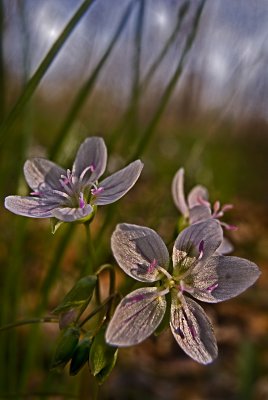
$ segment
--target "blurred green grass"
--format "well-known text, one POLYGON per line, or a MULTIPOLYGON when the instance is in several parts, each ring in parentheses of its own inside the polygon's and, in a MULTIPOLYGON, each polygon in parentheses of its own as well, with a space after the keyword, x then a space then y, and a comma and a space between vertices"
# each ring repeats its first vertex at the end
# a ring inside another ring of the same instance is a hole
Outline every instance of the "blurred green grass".
MULTIPOLYGON (((186 189, 197 183, 207 185, 212 199, 235 204, 235 208, 227 217, 229 222, 238 224, 240 229, 230 235, 236 247, 235 254, 250 258, 263 268, 263 275, 258 284, 239 298, 215 307, 208 307, 208 311, 215 323, 220 349, 219 359, 211 366, 204 368, 187 359, 167 333, 129 350, 123 350, 116 368, 101 392, 102 399, 176 399, 180 397, 206 399, 244 399, 247 392, 248 399, 263 399, 267 390, 267 330, 268 326, 266 289, 268 280, 267 228, 268 188, 264 173, 267 169, 268 127, 265 121, 244 118, 238 122, 227 118, 220 120, 221 109, 208 116, 192 108, 191 99, 182 93, 183 112, 178 111, 176 101, 169 102, 184 65, 183 53, 178 61, 177 69, 159 99, 151 97, 149 105, 141 109, 140 104, 142 98, 138 49, 142 38, 142 24, 137 22, 134 46, 137 51, 133 85, 133 94, 126 112, 122 105, 113 103, 113 93, 92 90, 103 65, 96 66, 95 72, 88 77, 89 87, 77 82, 76 95, 66 115, 66 99, 48 105, 40 94, 29 101, 26 84, 26 99, 11 125, 5 125, 15 113, 7 114, 3 124, 5 140, 0 150, 0 189, 2 205, 5 195, 17 193, 26 194, 27 190, 22 173, 22 166, 28 155, 51 154, 63 165, 68 167, 79 144, 86 136, 100 134, 108 144, 110 161, 108 172, 123 166, 134 156, 141 157, 145 164, 142 176, 130 194, 120 200, 120 206, 112 205, 101 208, 93 225, 93 234, 99 263, 113 262, 110 249, 110 235, 118 221, 150 226, 158 231, 171 246, 178 214, 171 197, 171 181, 178 167, 186 167, 186 189)), ((11 214, 2 207, 0 225, 1 326, 25 318, 47 315, 78 278, 86 256, 83 227, 61 228, 55 236, 51 235, 49 221, 25 219, 11 214)), ((65 371, 62 375, 49 372, 49 366, 58 331, 57 325, 47 324, 40 327, 24 327, 0 334, 0 398, 70 398, 86 398, 91 389, 91 381, 86 367, 81 376, 69 377, 65 371)), ((186 55, 198 30, 198 11, 185 48, 186 55)), ((144 2, 138 3, 140 19, 144 11, 144 2)), ((124 15, 118 35, 128 18, 124 15)), ((107 49, 113 50, 113 38, 107 49)), ((115 42, 119 39, 115 31, 115 42)), ((13 99, 16 105, 19 97, 13 99)))

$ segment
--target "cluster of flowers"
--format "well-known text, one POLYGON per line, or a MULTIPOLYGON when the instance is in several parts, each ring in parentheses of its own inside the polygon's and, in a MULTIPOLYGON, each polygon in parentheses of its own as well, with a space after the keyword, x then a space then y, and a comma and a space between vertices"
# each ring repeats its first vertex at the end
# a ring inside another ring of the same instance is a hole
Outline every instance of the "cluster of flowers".
MULTIPOLYGON (((146 227, 123 223, 118 225, 112 235, 111 244, 114 256, 118 264, 130 277, 149 285, 130 292, 118 305, 106 331, 106 343, 119 347, 135 345, 149 337, 159 326, 165 315, 169 315, 169 323, 173 336, 184 351, 196 361, 206 365, 217 357, 217 345, 212 326, 203 309, 194 299, 209 303, 214 303, 229 299, 241 293, 256 281, 260 273, 257 265, 245 259, 225 255, 232 250, 232 246, 223 236, 223 228, 234 229, 236 228, 219 220, 232 205, 224 205, 221 209, 219 201, 211 207, 206 188, 199 185, 193 188, 189 194, 186 202, 184 191, 184 172, 181 168, 175 176, 172 185, 172 193, 175 204, 187 222, 189 226, 182 230, 175 241, 171 259, 165 243, 154 230, 146 227), (167 306, 167 295, 171 300, 171 310, 167 306)), ((94 215, 96 206, 112 203, 127 193, 137 180, 143 167, 142 161, 137 160, 99 183, 99 179, 106 167, 107 152, 103 139, 96 137, 85 139, 78 151, 72 170, 65 170, 48 160, 37 158, 25 162, 24 171, 26 180, 33 191, 29 197, 12 196, 6 197, 5 207, 17 214, 37 218, 53 217, 63 222, 86 222, 94 215)))

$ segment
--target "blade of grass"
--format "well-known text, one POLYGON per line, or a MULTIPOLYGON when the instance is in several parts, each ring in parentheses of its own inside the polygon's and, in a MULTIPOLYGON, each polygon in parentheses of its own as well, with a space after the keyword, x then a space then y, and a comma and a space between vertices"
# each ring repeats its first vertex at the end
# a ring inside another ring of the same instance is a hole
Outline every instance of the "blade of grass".
MULTIPOLYGON (((25 254, 24 250, 26 233, 27 220, 23 218, 15 218, 13 228, 15 233, 12 239, 10 256, 8 261, 9 265, 6 273, 3 294, 1 314, 2 322, 7 323, 11 317, 15 319, 19 316, 20 301, 22 294, 23 282, 22 278, 23 264, 25 260, 25 254)), ((0 365, 6 365, 1 375, 6 374, 3 378, 2 382, 6 386, 6 390, 12 391, 17 385, 19 373, 18 363, 19 355, 19 340, 18 332, 12 329, 8 334, 1 337, 1 344, 0 365), (5 351, 9 355, 3 359, 5 351)), ((12 169, 13 182, 18 186, 23 164, 32 134, 32 114, 33 110, 27 103, 21 124, 21 131, 17 140, 16 162, 13 162, 12 169)), ((19 25, 21 40, 23 63, 23 82, 27 81, 29 66, 29 52, 28 29, 25 16, 25 5, 18 1, 17 3, 19 14, 19 25)))
POLYGON ((81 88, 76 97, 61 127, 56 139, 51 148, 49 156, 50 159, 56 159, 59 152, 62 144, 68 132, 89 95, 92 91, 97 80, 114 47, 117 43, 129 19, 135 4, 134 2, 131 2, 126 9, 112 38, 106 50, 95 68, 81 88))
POLYGON ((141 136, 132 155, 128 161, 129 163, 139 157, 145 150, 152 136, 159 121, 165 110, 168 103, 177 83, 179 78, 181 77, 187 56, 193 44, 197 34, 200 19, 204 5, 207 0, 203 0, 197 9, 194 20, 192 29, 187 39, 181 56, 176 69, 168 84, 158 105, 157 109, 141 136))
POLYGON ((159 54, 149 68, 144 78, 140 88, 141 91, 145 91, 156 71, 168 52, 168 51, 172 45, 175 41, 180 31, 183 20, 185 16, 186 16, 189 9, 189 5, 190 5, 189 1, 184 2, 179 9, 178 14, 178 19, 174 29, 171 33, 165 44, 159 54))
POLYGON ((131 138, 133 133, 135 134, 135 131, 137 131, 138 127, 139 112, 138 107, 139 92, 140 76, 141 52, 142 44, 142 39, 144 27, 145 9, 145 0, 139 0, 139 7, 136 19, 136 24, 134 38, 134 46, 133 69, 133 75, 131 95, 130 104, 131 113, 129 115, 128 123, 130 130, 129 135, 126 135, 127 138, 131 138))
POLYGON ((4 70, 3 49, 3 42, 4 22, 4 11, 3 2, 4 1, 0 0, 0 121, 2 121, 4 117, 5 113, 5 97, 4 70))
MULTIPOLYGON (((160 52, 156 57, 145 76, 139 87, 137 92, 139 98, 147 88, 155 73, 159 67, 166 55, 178 36, 180 32, 182 22, 188 11, 189 7, 189 3, 187 0, 180 8, 178 14, 178 20, 176 25, 170 36, 167 40, 165 44, 160 52)), ((134 96, 128 107, 117 127, 116 127, 111 135, 108 143, 108 147, 111 152, 113 147, 118 140, 118 135, 123 132, 128 123, 131 116, 133 107, 135 107, 135 103, 138 99, 134 96)))
MULTIPOLYGON (((41 300, 34 312, 35 317, 39 317, 43 313, 47 306, 49 293, 51 288, 55 282, 56 278, 57 278, 62 259, 63 259, 67 246, 74 232, 75 225, 69 224, 66 228, 66 230, 63 234, 59 242, 52 261, 42 286, 41 291, 41 300)), ((21 372, 20 380, 19 385, 19 389, 23 391, 25 390, 30 372, 31 372, 33 363, 37 353, 40 338, 39 333, 41 328, 37 326, 33 326, 29 333, 25 347, 27 351, 24 358, 23 365, 21 372)))
POLYGON ((33 94, 52 63, 56 57, 70 35, 78 23, 88 10, 89 8, 96 0, 84 0, 84 1, 69 21, 44 58, 40 64, 36 71, 27 83, 22 93, 18 99, 0 128, 0 142, 4 141, 5 135, 12 125, 18 116, 22 111, 30 98, 33 94))

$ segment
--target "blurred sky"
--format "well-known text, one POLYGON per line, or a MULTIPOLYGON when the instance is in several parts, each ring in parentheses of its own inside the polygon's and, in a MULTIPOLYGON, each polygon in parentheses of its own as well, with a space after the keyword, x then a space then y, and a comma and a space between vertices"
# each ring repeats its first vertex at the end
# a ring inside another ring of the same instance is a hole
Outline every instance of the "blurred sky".
MULTIPOLYGON (((207 0, 202 17, 198 37, 187 61, 187 67, 184 72, 184 77, 195 75, 202 77, 201 104, 205 109, 227 105, 230 112, 240 112, 255 113, 267 119, 268 93, 268 76, 267 72, 268 50, 268 0, 207 0)), ((19 77, 32 74, 69 19, 82 2, 77 0, 4 0, 4 50, 5 64, 10 74, 19 77)), ((130 0, 97 0, 76 28, 48 72, 41 86, 48 96, 55 95, 60 96, 61 90, 67 85, 72 86, 78 80, 86 78, 105 50, 130 0)), ((183 0, 145 0, 145 14, 141 53, 141 77, 145 74, 152 62, 158 54, 176 25, 177 15, 183 0)), ((135 55, 134 37, 139 0, 129 22, 99 81, 99 85, 109 87, 118 93, 118 97, 124 98, 130 92, 133 60, 135 55)), ((191 0, 189 10, 180 33, 157 72, 152 84, 164 87, 175 68, 186 35, 192 24, 192 19, 200 0, 191 0)))

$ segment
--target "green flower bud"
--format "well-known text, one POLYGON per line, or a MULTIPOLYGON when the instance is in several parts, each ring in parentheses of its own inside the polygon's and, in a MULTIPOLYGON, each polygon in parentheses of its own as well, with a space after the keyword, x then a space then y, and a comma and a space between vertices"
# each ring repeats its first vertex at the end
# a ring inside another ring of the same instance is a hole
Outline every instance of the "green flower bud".
POLYGON ((69 374, 72 375, 76 375, 82 368, 89 359, 89 354, 92 341, 92 340, 88 338, 83 338, 78 344, 73 354, 70 366, 69 374))
POLYGON ((70 327, 68 328, 62 332, 59 338, 57 346, 55 350, 51 365, 51 369, 63 368, 72 357, 78 343, 80 334, 80 330, 74 327, 70 327))
POLYGON ((92 297, 97 281, 97 277, 94 275, 90 275, 80 279, 66 295, 62 301, 53 311, 54 314, 59 314, 64 313, 72 309, 80 308, 88 304, 92 297))
POLYGON ((116 362, 118 352, 117 347, 114 347, 107 344, 105 340, 105 336, 106 326, 103 326, 97 334, 94 339, 90 350, 89 361, 90 366, 92 374, 96 379, 100 386, 105 380, 106 380, 114 367, 116 362))

